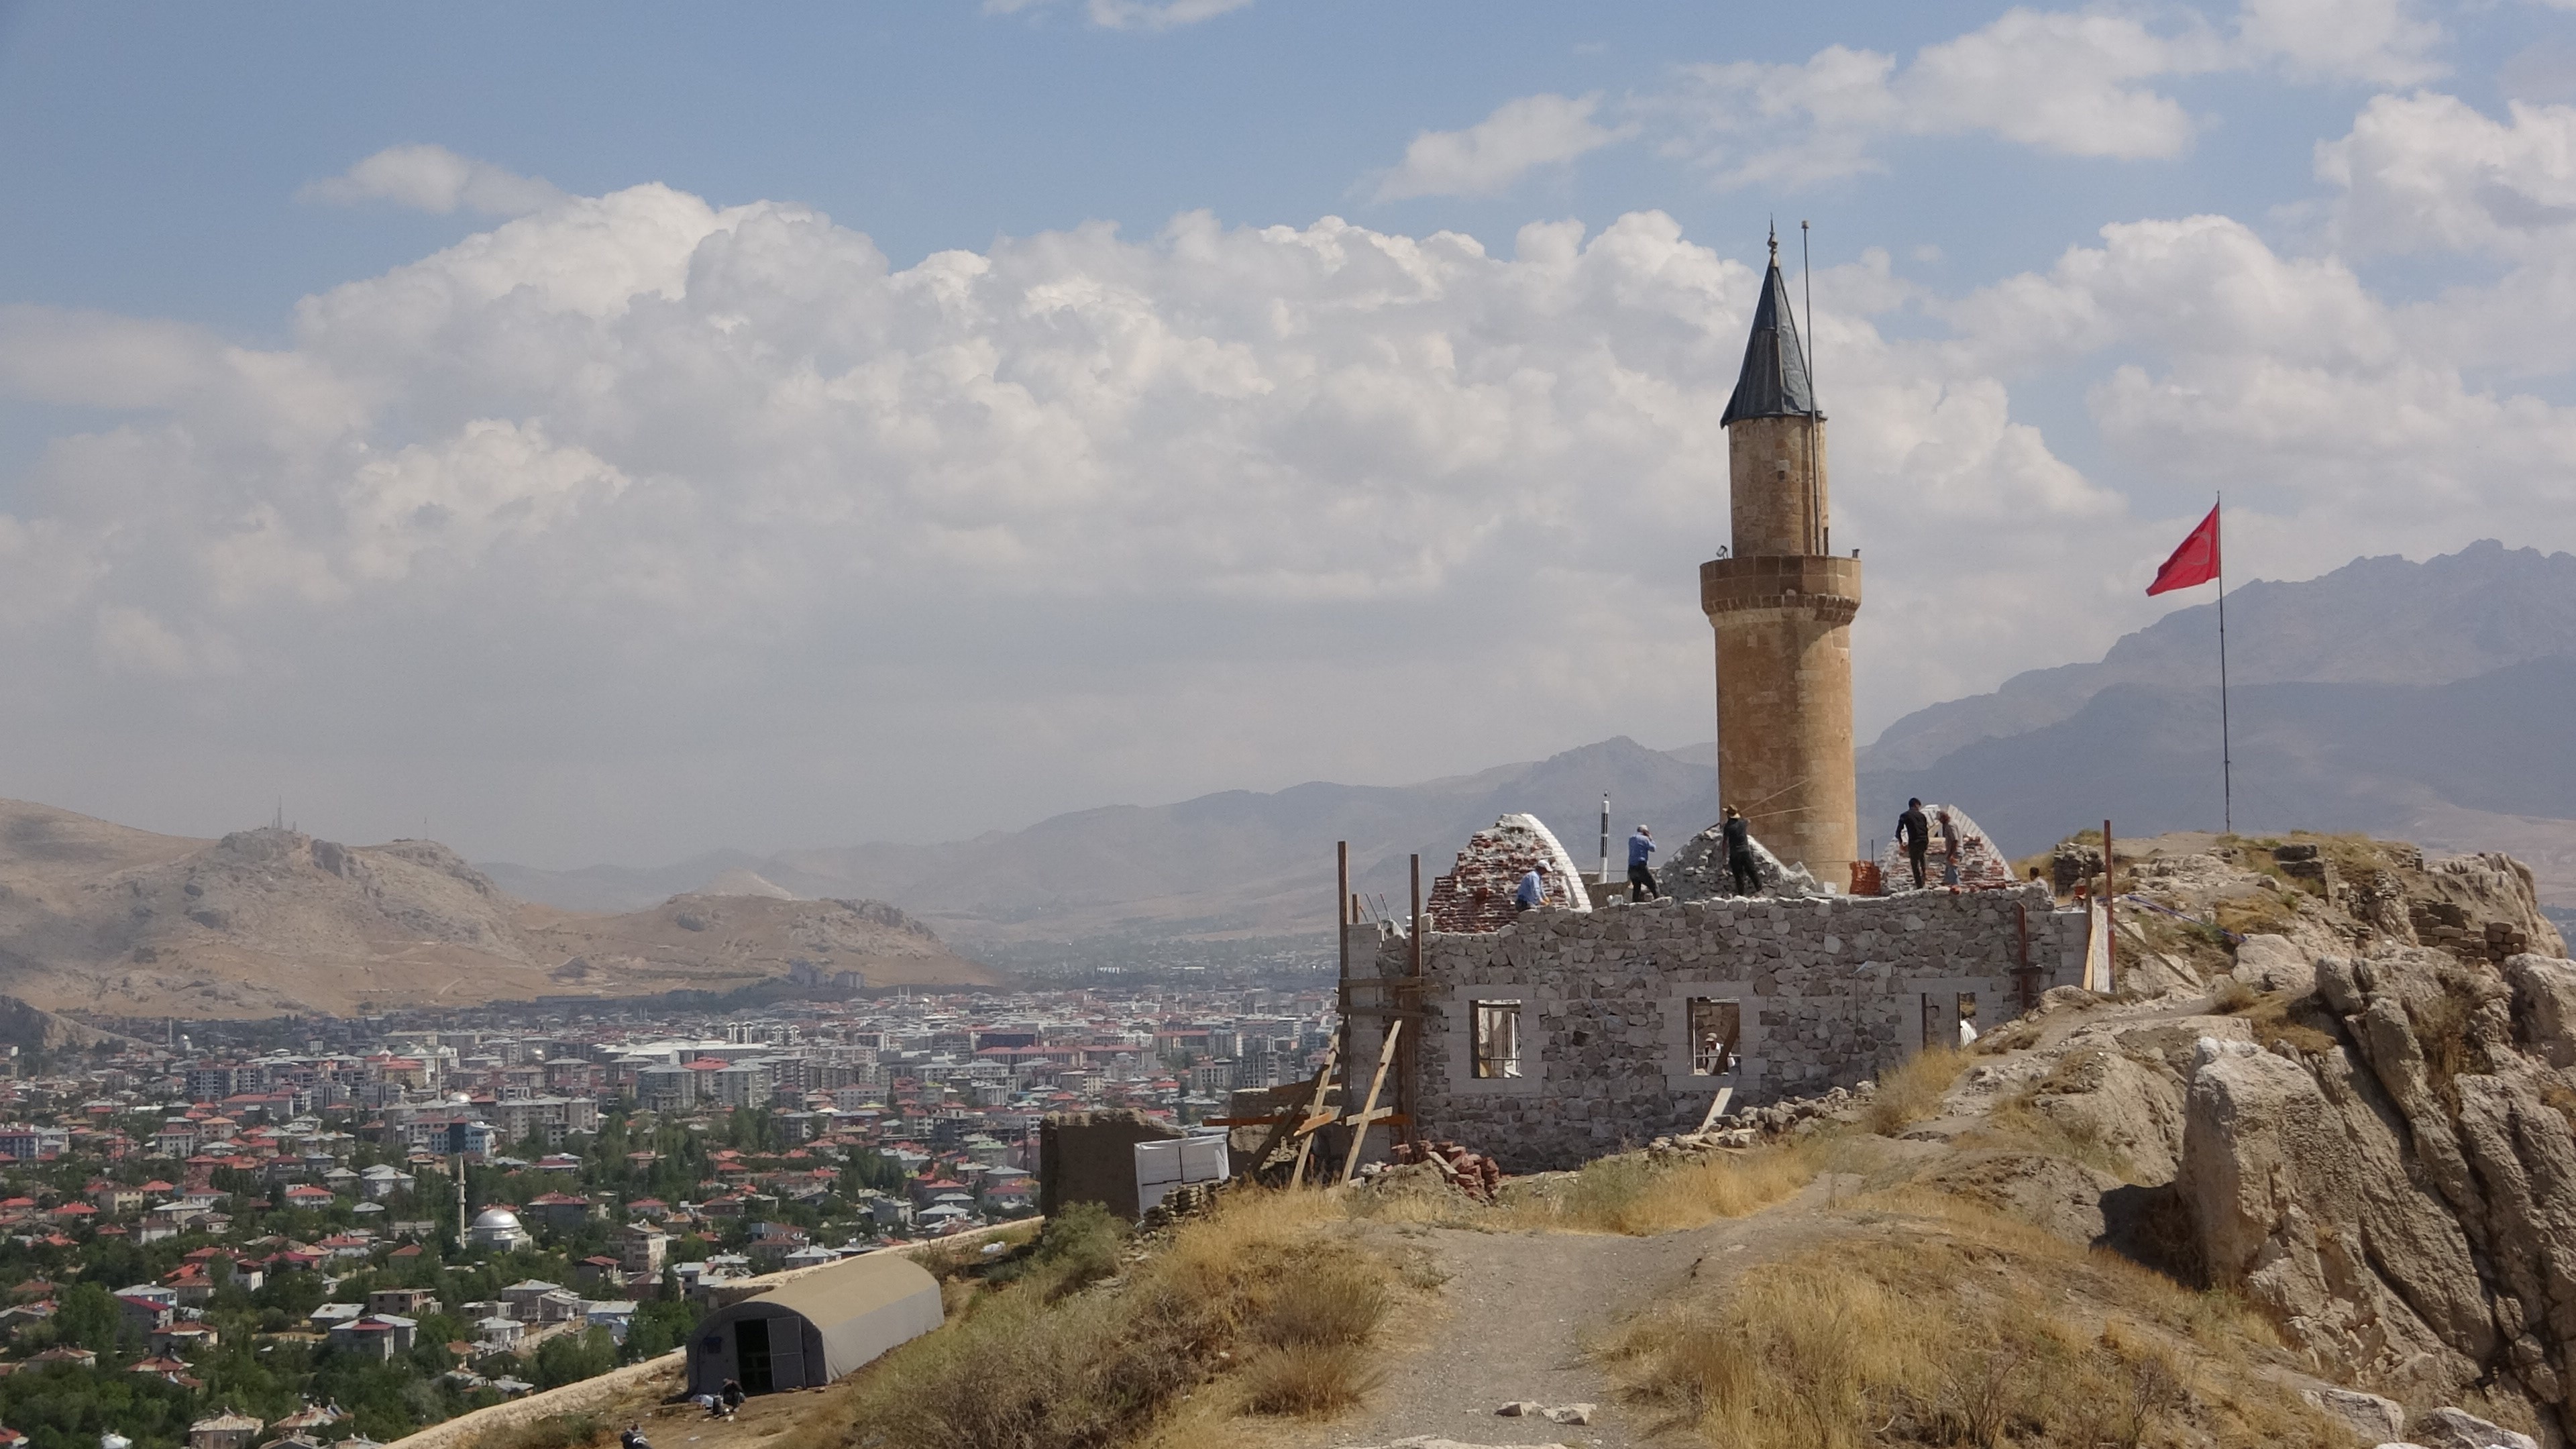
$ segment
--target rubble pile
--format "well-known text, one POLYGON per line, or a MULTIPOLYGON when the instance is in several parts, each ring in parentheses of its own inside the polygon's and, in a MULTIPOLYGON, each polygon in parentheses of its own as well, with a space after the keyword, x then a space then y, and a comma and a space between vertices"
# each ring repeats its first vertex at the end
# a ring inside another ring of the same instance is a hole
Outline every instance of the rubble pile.
POLYGON ((1428 1164, 1447 1181, 1472 1197, 1487 1203, 1494 1202, 1505 1174, 1497 1162, 1458 1143, 1446 1141, 1423 1142, 1398 1142, 1393 1149, 1392 1160, 1398 1166, 1428 1164))
MULTIPOLYGON (((1695 834, 1678 849, 1658 879, 1665 897, 1690 902, 1735 895, 1724 848, 1722 821, 1695 834)), ((1765 896, 1801 898, 1827 894, 1804 867, 1785 865, 1756 838, 1751 841, 1760 893, 1765 896)))

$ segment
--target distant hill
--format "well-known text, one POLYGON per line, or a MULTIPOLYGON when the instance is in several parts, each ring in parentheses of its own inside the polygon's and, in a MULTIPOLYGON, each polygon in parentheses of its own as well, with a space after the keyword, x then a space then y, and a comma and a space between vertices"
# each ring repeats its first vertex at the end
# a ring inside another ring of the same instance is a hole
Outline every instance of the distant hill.
MULTIPOLYGON (((2418 564, 2396 557, 2363 558, 2309 582, 2244 582, 2228 597, 2230 677, 2235 686, 2287 683, 2439 684, 2473 677, 2515 664, 2576 653, 2576 555, 2507 549, 2491 540, 2418 564)), ((2194 689, 2215 684, 2216 605, 2183 608, 2116 642, 2101 661, 2025 672, 1989 693, 1929 706, 1897 721, 1860 754, 1863 774, 1920 769, 1977 740, 2022 734, 2072 717, 2094 694, 2118 684, 2194 689)))
MULTIPOLYGON (((1214 937, 1329 931, 1333 841, 1352 841, 1356 888, 1402 910, 1406 854, 1421 852, 1427 876, 1445 870, 1464 837, 1508 810, 1538 813, 1583 863, 1596 860, 1600 794, 1612 795, 1614 844, 1642 819, 1672 848, 1717 817, 1713 747, 1656 751, 1621 737, 1527 762, 1402 787, 1304 784, 1273 793, 1225 792, 1165 806, 1105 806, 966 841, 702 856, 669 868, 547 872, 495 864, 488 873, 526 897, 599 909, 630 909, 741 870, 803 896, 858 895, 903 901, 957 941, 1033 941, 1129 935, 1214 937)), ((2228 600, 2240 828, 2362 829, 2447 850, 2506 849, 2533 864, 2552 909, 2576 909, 2576 782, 2568 660, 2576 657, 2576 557, 2484 543, 2427 562, 2365 558, 2311 582, 2243 584, 2228 600)), ((2214 609, 2201 604, 2119 640, 2100 661, 2020 674, 1992 693, 1932 706, 1898 721, 1861 755, 1862 838, 1885 837, 1908 794, 1959 802, 2013 854, 2026 854, 2106 817, 2139 834, 2219 824, 2214 609)))
POLYGON ((858 971, 869 985, 989 984, 996 974, 954 954, 925 926, 881 902, 778 900, 776 889, 683 898, 621 915, 577 913, 516 898, 444 846, 422 840, 355 848, 284 829, 245 830, 212 842, 155 835, 35 804, 0 800, 0 990, 36 1007, 141 1016, 264 1016, 296 1012, 349 1013, 401 1005, 465 1004, 548 995, 631 997, 683 989, 728 990, 787 974, 799 960, 831 973, 858 971))
POLYGON ((1423 853, 1425 878, 1445 870, 1468 834, 1509 811, 1536 812, 1557 830, 1578 862, 1597 859, 1601 794, 1613 796, 1614 850, 1640 820, 1674 841, 1716 817, 1715 772, 1705 750, 1658 752, 1621 737, 1530 762, 1396 788, 1307 783, 1273 793, 1225 792, 1163 806, 1112 806, 1053 817, 1027 829, 928 847, 880 845, 784 852, 758 859, 721 851, 666 870, 622 872, 606 867, 558 874, 511 866, 490 867, 495 877, 540 900, 609 902, 743 868, 800 894, 860 894, 901 901, 959 941, 1053 939, 1133 933, 1233 936, 1330 931, 1334 841, 1353 842, 1355 889, 1402 910, 1409 853, 1423 853))

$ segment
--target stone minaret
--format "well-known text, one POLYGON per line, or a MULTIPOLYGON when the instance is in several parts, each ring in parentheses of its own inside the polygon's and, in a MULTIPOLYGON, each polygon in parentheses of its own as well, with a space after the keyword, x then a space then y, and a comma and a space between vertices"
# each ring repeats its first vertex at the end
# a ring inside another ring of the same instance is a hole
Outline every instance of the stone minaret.
POLYGON ((1844 891, 1857 844, 1849 632, 1862 596, 1858 558, 1831 556, 1824 418, 1814 402, 1810 376, 1778 261, 1776 236, 1738 382, 1721 420, 1729 431, 1732 542, 1730 555, 1701 565, 1701 603, 1715 630, 1720 799, 1745 813, 1754 836, 1785 861, 1804 864, 1820 883, 1844 891))

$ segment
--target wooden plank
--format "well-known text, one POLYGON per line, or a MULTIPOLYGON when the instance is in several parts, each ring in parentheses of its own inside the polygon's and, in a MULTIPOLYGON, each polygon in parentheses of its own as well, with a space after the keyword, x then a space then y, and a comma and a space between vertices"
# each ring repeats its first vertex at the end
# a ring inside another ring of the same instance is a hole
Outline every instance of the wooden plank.
MULTIPOLYGON (((1310 1117, 1322 1109, 1324 1100, 1331 1090, 1332 1076, 1340 1060, 1340 1043, 1337 1039, 1328 1049, 1326 1058, 1317 1073, 1311 1098, 1306 1109, 1306 1116, 1310 1117)), ((1301 1137, 1289 1185, 1292 1189, 1300 1185, 1312 1151, 1313 1139, 1310 1133, 1301 1137)))
POLYGON ((1707 1132, 1718 1117, 1722 1116, 1731 1099, 1734 1089, 1731 1085, 1719 1089, 1701 1123, 1697 1131, 1703 1134, 1707 1132))
POLYGON ((1352 1006, 1341 1009, 1344 1017, 1356 1017, 1400 1021, 1422 1019, 1425 1013, 1419 1009, 1352 1006))
POLYGON ((1341 1180, 1346 1185, 1353 1179, 1369 1126, 1377 1117, 1377 1102, 1396 1054, 1403 1027, 1401 1019, 1389 1023, 1371 1086, 1360 1112, 1352 1121, 1352 1138, 1341 1180))
MULTIPOLYGON (((1282 1115, 1256 1156, 1249 1171, 1256 1172, 1266 1165, 1270 1157, 1286 1141, 1296 1118, 1293 1113, 1282 1115)), ((1316 1074, 1313 1096, 1319 1101, 1325 1090, 1337 1052, 1337 1048, 1328 1048, 1326 1059, 1316 1074)))

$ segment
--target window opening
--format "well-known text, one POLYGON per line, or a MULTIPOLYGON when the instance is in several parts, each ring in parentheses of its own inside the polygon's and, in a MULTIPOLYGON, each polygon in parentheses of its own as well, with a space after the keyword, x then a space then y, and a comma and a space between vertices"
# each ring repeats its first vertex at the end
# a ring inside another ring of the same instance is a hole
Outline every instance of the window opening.
POLYGON ((1976 1040, 1979 1033, 1977 1023, 1978 1007, 1976 994, 1972 992, 1958 993, 1956 1000, 1957 1044, 1963 1046, 1976 1040))
POLYGON ((1694 998, 1687 1002, 1688 1022, 1692 1046, 1693 1074, 1699 1076, 1729 1076, 1736 1070, 1741 1037, 1741 1002, 1734 1000, 1694 998))
POLYGON ((1521 1004, 1518 1000, 1482 1001, 1473 1003, 1473 1024, 1474 1076, 1480 1079, 1516 1078, 1522 1076, 1518 1027, 1521 1004))

